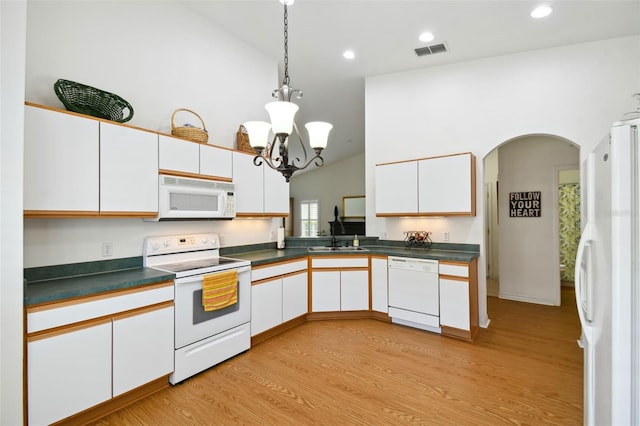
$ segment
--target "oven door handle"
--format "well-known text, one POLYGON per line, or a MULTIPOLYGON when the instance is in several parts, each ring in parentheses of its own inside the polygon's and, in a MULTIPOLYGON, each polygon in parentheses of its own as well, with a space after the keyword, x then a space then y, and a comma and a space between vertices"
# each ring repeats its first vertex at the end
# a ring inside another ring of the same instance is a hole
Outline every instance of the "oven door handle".
POLYGON ((210 273, 206 274, 195 275, 181 278, 175 278, 175 286, 181 286, 193 284, 201 285, 202 279, 204 276, 211 275, 221 272, 229 271, 231 269, 236 269, 239 275, 245 273, 250 273, 251 267, 249 266, 242 266, 244 267, 224 269, 219 271, 214 271, 210 273))

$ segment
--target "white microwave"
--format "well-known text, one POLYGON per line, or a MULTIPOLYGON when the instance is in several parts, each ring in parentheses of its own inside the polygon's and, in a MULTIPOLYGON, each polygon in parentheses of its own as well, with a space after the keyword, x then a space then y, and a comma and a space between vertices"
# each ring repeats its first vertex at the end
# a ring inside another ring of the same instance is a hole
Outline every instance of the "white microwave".
POLYGON ((206 219, 233 219, 235 215, 235 201, 234 184, 203 179, 190 178, 167 175, 159 175, 159 207, 158 216, 155 220, 183 220, 206 219))

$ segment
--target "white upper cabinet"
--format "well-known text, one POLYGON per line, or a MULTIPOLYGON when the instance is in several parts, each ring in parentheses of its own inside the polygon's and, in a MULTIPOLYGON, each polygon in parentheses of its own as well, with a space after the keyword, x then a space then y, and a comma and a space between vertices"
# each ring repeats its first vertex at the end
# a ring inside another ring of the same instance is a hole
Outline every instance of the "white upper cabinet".
POLYGON ((236 215, 243 214, 260 214, 264 213, 264 198, 263 185, 264 179, 262 167, 256 167, 253 163, 253 156, 238 152, 233 152, 233 182, 235 186, 235 191, 236 215))
POLYGON ((74 115, 27 105, 25 109, 24 160, 24 208, 26 216, 53 215, 57 214, 70 215, 97 215, 99 210, 99 122, 74 115))
POLYGON ((100 122, 100 210, 102 215, 113 214, 137 214, 141 216, 156 216, 158 209, 158 134, 120 125, 100 122))
POLYGON ((375 173, 375 184, 376 197, 375 201, 377 214, 393 215, 397 214, 416 213, 418 210, 418 173, 417 162, 413 161, 385 164, 376 166, 375 173))
POLYGON ((470 152, 439 157, 427 158, 394 163, 376 165, 376 216, 475 216, 475 158, 470 152))
POLYGON ((268 167, 263 165, 264 181, 264 209, 265 213, 276 214, 284 216, 288 215, 289 207, 289 185, 282 174, 268 167))
POLYGON ((475 157, 469 153, 425 159, 418 161, 418 195, 419 205, 418 210, 420 214, 445 215, 475 215, 475 157))
POLYGON ((203 144, 199 144, 200 158, 200 175, 204 176, 227 181, 231 181, 233 177, 233 167, 232 150, 222 148, 211 145, 203 144))
POLYGON ((232 150, 222 148, 211 145, 194 142, 162 134, 159 137, 159 169, 161 173, 177 174, 189 177, 200 177, 226 181, 231 181, 233 176, 232 171, 232 150))
POLYGON ((159 169, 162 171, 171 171, 182 172, 193 175, 199 174, 200 165, 199 164, 199 154, 200 156, 199 144, 164 135, 159 135, 159 169))
POLYGON ((235 185, 236 201, 236 216, 287 216, 289 209, 289 184, 281 174, 264 165, 256 167, 253 162, 254 155, 241 152, 233 151, 233 181, 235 185))

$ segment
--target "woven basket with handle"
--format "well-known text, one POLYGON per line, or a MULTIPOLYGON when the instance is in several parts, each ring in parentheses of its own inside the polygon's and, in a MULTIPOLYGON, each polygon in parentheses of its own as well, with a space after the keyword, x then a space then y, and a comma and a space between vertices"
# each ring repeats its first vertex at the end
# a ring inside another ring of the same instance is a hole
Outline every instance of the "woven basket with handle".
POLYGON ((67 110, 79 113, 122 123, 130 120, 133 116, 133 108, 126 100, 115 94, 98 89, 94 87, 68 80, 60 79, 54 83, 54 89, 55 93, 67 110))
POLYGON ((182 108, 174 111, 171 117, 171 134, 175 136, 206 144, 208 141, 208 133, 204 122, 200 116, 195 112, 188 109, 182 108), (196 127, 192 125, 178 126, 175 125, 175 114, 181 111, 187 112, 196 116, 202 125, 202 128, 196 127))
POLYGON ((249 136, 246 129, 243 125, 240 125, 236 135, 237 137, 237 150, 248 153, 255 154, 255 150, 251 146, 249 140, 249 136))

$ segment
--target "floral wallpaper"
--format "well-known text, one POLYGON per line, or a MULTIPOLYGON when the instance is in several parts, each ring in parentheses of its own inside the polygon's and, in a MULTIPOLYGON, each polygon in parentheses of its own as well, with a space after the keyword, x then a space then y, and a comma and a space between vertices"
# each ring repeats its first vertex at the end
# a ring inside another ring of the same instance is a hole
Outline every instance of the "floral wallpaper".
POLYGON ((561 184, 559 187, 559 225, 560 247, 560 263, 566 266, 565 271, 561 273, 561 280, 568 281, 574 281, 574 275, 575 261, 580 235, 580 188, 579 184, 561 184))

